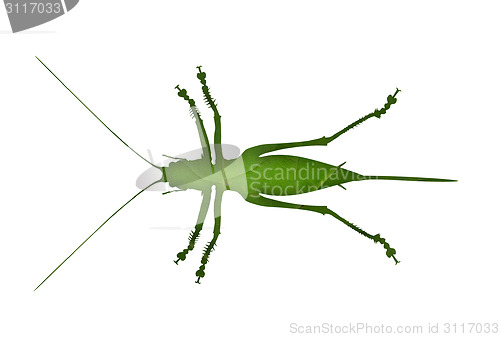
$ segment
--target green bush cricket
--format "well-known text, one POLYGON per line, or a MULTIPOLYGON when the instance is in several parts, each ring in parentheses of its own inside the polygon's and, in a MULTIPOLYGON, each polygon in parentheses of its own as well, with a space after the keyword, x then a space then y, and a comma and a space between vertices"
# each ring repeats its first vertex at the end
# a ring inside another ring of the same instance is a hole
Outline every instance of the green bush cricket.
POLYGON ((197 76, 202 86, 202 90, 205 101, 214 114, 215 131, 214 138, 215 157, 212 153, 205 128, 195 101, 189 97, 186 90, 176 86, 179 96, 188 102, 191 115, 195 121, 201 143, 202 155, 200 159, 193 160, 179 159, 166 166, 158 166, 143 157, 128 145, 103 122, 37 57, 44 67, 96 118, 120 141, 142 159, 161 172, 161 178, 141 190, 110 216, 38 285, 37 289, 83 245, 117 213, 140 194, 155 184, 166 183, 180 191, 191 189, 199 190, 202 194, 202 201, 195 229, 190 233, 188 246, 177 254, 176 263, 185 260, 189 252, 193 250, 201 232, 211 201, 212 188, 215 187, 214 211, 215 222, 212 240, 208 242, 204 248, 200 266, 196 273, 196 283, 200 283, 200 279, 204 277, 206 266, 220 234, 222 196, 225 191, 236 191, 248 202, 262 206, 305 210, 322 214, 328 214, 363 236, 383 246, 388 257, 399 263, 395 256, 396 252, 380 234, 372 235, 348 221, 327 207, 287 203, 270 198, 267 196, 286 196, 306 193, 338 185, 343 188, 343 184, 353 181, 370 180, 390 180, 440 182, 451 182, 456 180, 432 178, 389 176, 378 176, 362 175, 343 168, 343 164, 336 166, 301 157, 286 155, 273 155, 268 153, 284 149, 309 146, 325 146, 343 134, 373 117, 380 118, 397 101, 396 96, 401 90, 396 89, 395 93, 388 96, 384 107, 366 115, 329 137, 323 137, 307 141, 259 145, 245 150, 237 159, 224 159, 221 143, 221 121, 217 106, 207 85, 206 74, 199 65, 197 76))

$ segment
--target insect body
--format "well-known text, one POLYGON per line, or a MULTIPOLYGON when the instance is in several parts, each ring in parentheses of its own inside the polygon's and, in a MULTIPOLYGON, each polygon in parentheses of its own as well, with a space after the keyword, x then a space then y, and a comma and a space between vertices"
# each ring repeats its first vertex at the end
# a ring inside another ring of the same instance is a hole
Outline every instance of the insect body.
POLYGON ((248 202, 262 206, 304 210, 332 216, 360 234, 384 247, 387 257, 392 258, 397 264, 396 251, 380 234, 372 235, 348 221, 326 206, 319 206, 296 204, 275 200, 269 196, 283 196, 301 194, 338 185, 343 188, 343 184, 354 181, 371 180, 369 179, 439 182, 450 182, 455 180, 431 178, 388 176, 372 176, 359 174, 343 168, 343 164, 336 166, 305 158, 287 155, 275 155, 271 153, 283 149, 308 146, 325 146, 354 127, 373 117, 379 118, 397 101, 396 96, 400 90, 387 97, 387 101, 382 109, 378 109, 352 123, 332 136, 319 138, 307 141, 259 145, 245 150, 238 158, 226 159, 222 155, 220 114, 206 82, 206 74, 199 66, 197 76, 201 83, 205 101, 214 114, 215 130, 213 155, 199 111, 194 100, 188 96, 187 91, 176 86, 179 96, 188 102, 191 115, 195 120, 201 144, 202 152, 201 158, 195 160, 179 159, 165 166, 159 166, 151 163, 131 148, 99 119, 43 62, 39 60, 110 132, 141 158, 160 171, 159 179, 152 182, 123 205, 102 224, 53 271, 37 288, 42 284, 112 217, 126 205, 149 187, 162 183, 166 183, 180 191, 190 189, 200 190, 202 194, 202 200, 195 229, 190 233, 187 247, 178 253, 174 262, 184 261, 191 250, 193 250, 203 227, 211 200, 212 188, 215 187, 214 213, 215 223, 212 238, 204 248, 200 266, 196 273, 198 284, 205 275, 206 266, 220 234, 221 220, 221 206, 223 193, 227 191, 237 192, 248 202))

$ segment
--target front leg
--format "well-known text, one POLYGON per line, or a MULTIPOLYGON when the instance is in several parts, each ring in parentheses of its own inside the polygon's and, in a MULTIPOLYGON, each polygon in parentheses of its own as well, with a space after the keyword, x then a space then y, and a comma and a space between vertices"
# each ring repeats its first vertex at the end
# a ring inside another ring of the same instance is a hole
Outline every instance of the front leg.
POLYGON ((193 250, 195 245, 203 226, 208 210, 210 204, 211 194, 211 189, 208 189, 202 192, 203 198, 200 209, 196 225, 194 231, 191 231, 189 238, 189 243, 187 248, 177 254, 178 259, 174 261, 177 265, 179 261, 184 261, 189 251, 193 250))
POLYGON ((201 265, 196 273, 197 279, 196 283, 200 283, 200 278, 203 278, 205 275, 205 267, 209 260, 210 253, 213 251, 216 244, 217 239, 220 234, 221 220, 221 205, 222 197, 224 189, 219 186, 216 189, 216 194, 214 204, 214 211, 215 221, 213 235, 212 239, 205 247, 201 261, 201 265))
POLYGON ((195 103, 195 101, 188 96, 186 89, 180 89, 179 84, 175 88, 179 91, 178 95, 189 103, 190 107, 190 112, 192 116, 195 120, 200 140, 203 152, 203 157, 207 159, 211 166, 212 173, 214 173, 214 168, 212 162, 212 158, 207 134, 202 120, 198 109, 195 103))

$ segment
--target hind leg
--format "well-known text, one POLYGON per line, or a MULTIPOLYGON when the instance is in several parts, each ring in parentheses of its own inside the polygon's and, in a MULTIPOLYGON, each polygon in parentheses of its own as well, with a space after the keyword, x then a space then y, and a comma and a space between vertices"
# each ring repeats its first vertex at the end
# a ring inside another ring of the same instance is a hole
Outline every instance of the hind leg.
POLYGON ((370 234, 353 224, 348 221, 336 213, 325 206, 313 206, 296 204, 284 202, 264 197, 260 195, 249 195, 245 200, 249 202, 257 205, 269 207, 276 207, 283 208, 298 209, 310 211, 315 212, 321 214, 328 214, 332 216, 360 234, 372 240, 376 243, 381 243, 386 250, 386 254, 388 258, 393 258, 396 264, 399 262, 394 255, 396 254, 396 250, 390 247, 389 243, 387 243, 385 239, 380 237, 380 234, 374 235, 370 234))
POLYGON ((387 102, 381 110, 377 109, 373 112, 357 120, 335 134, 329 137, 323 137, 316 139, 307 141, 297 142, 283 143, 271 144, 267 144, 256 146, 248 149, 244 152, 248 155, 259 156, 265 153, 271 152, 284 149, 296 147, 311 146, 325 146, 341 135, 352 129, 367 120, 373 117, 380 118, 382 114, 385 114, 392 104, 395 104, 397 100, 395 97, 400 90, 396 89, 395 95, 389 95, 387 98, 387 102))

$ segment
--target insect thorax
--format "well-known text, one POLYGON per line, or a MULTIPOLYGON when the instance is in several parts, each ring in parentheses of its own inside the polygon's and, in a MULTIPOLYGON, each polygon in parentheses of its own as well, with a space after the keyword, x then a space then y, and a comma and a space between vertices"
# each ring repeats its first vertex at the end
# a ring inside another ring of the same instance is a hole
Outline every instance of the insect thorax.
POLYGON ((181 189, 194 189, 202 191, 206 190, 214 186, 218 186, 224 189, 237 192, 246 198, 248 194, 245 166, 241 157, 229 160, 224 160, 223 168, 227 182, 227 187, 219 165, 215 164, 212 172, 212 166, 209 161, 204 159, 194 160, 181 160, 170 164, 165 170, 169 185, 181 189))

